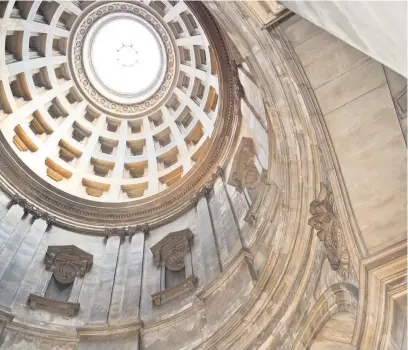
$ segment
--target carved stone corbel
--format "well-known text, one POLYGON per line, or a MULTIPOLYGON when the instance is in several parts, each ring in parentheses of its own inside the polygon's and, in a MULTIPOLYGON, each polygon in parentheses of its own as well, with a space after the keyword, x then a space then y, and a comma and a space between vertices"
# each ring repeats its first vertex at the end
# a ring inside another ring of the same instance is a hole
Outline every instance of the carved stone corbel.
POLYGON ((146 223, 142 225, 137 228, 146 235, 148 235, 150 231, 150 227, 148 223, 146 223))
POLYGON ((44 219, 47 223, 48 227, 56 223, 56 217, 52 216, 48 213, 40 209, 34 205, 30 203, 24 198, 19 195, 20 194, 14 193, 11 199, 11 203, 12 205, 16 204, 20 205, 23 209, 25 214, 31 214, 36 219, 44 219))
POLYGON ((204 185, 200 191, 201 195, 208 197, 211 193, 212 192, 214 187, 214 183, 211 181, 204 185))
POLYGON ((15 205, 16 204, 21 205, 23 201, 23 198, 18 194, 16 193, 11 196, 11 205, 15 205))
POLYGON ((130 226, 126 228, 125 229, 125 235, 131 237, 133 237, 136 233, 137 232, 136 227, 130 226))
POLYGON ((131 237, 132 236, 136 233, 137 229, 136 227, 128 226, 129 227, 124 227, 116 228, 118 227, 110 228, 105 228, 105 230, 104 234, 106 239, 108 239, 113 236, 119 236, 121 240, 122 243, 124 239, 127 236, 131 237))
POLYGON ((193 205, 197 205, 198 202, 201 197, 202 197, 203 193, 200 192, 202 191, 198 192, 197 192, 192 195, 194 196, 191 196, 190 201, 193 205))
POLYGON ((308 224, 317 231, 318 238, 323 242, 331 268, 339 274, 343 278, 348 278, 349 272, 349 253, 345 243, 333 195, 323 183, 321 183, 320 192, 317 199, 314 200, 310 205, 310 213, 313 216, 308 220, 308 224))
POLYGON ((204 196, 208 197, 211 193, 213 191, 215 182, 220 175, 223 179, 224 175, 224 171, 222 167, 218 166, 215 172, 211 175, 210 180, 205 183, 198 193, 195 194, 192 198, 192 200, 196 200, 198 203, 198 200, 200 196, 204 196))

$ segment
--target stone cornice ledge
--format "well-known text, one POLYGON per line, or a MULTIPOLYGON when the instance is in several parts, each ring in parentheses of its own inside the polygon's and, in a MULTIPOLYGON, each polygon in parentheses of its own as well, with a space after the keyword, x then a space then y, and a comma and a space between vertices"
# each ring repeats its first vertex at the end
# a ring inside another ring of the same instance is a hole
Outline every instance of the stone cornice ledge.
POLYGON ((105 324, 103 325, 86 325, 81 327, 77 327, 78 338, 82 339, 91 340, 96 339, 100 340, 102 336, 107 339, 113 339, 134 334, 140 331, 143 326, 140 320, 124 324, 112 325, 105 324))
POLYGON ((78 339, 77 333, 75 327, 67 326, 59 326, 54 324, 50 325, 49 323, 37 321, 29 319, 14 317, 11 322, 6 324, 6 328, 12 330, 23 333, 32 335, 38 337, 54 340, 58 340, 64 342, 77 342, 79 338, 78 339))
POLYGON ((199 310, 204 310, 204 303, 200 300, 196 299, 192 305, 182 311, 171 316, 167 318, 157 322, 142 322, 143 326, 141 330, 141 334, 147 333, 152 331, 156 331, 160 329, 164 329, 175 325, 184 319, 196 314, 199 310))
POLYGON ((11 322, 13 320, 14 316, 10 313, 1 309, 0 310, 0 322, 11 322))

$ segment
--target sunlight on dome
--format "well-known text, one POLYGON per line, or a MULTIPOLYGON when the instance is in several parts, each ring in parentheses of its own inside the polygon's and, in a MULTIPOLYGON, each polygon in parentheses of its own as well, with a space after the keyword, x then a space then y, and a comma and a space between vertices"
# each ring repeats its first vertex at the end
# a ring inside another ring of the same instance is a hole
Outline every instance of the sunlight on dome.
POLYGON ((91 58, 94 70, 101 83, 114 92, 124 94, 136 94, 147 90, 151 93, 155 93, 153 87, 157 84, 161 68, 164 63, 160 54, 160 47, 156 38, 150 29, 146 25, 135 20, 124 18, 118 18, 110 21, 102 26, 95 34, 91 48, 91 58))

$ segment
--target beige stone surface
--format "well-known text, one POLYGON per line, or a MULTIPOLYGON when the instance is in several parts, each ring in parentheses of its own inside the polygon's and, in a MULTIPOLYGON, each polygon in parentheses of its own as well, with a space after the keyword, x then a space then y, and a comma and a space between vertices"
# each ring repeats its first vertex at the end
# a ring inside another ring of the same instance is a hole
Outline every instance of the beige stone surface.
POLYGON ((322 29, 321 29, 310 22, 302 19, 298 20, 292 19, 293 22, 286 28, 285 32, 289 40, 294 47, 300 44, 314 36, 322 32, 322 29))
POLYGON ((350 345, 353 332, 354 328, 355 320, 354 315, 345 312, 341 312, 336 314, 326 323, 317 336, 310 349, 311 350, 355 350, 357 347, 350 345))
POLYGON ((324 31, 295 47, 295 51, 303 66, 313 88, 316 89, 322 86, 345 73, 351 69, 358 66, 369 59, 369 57, 328 33, 324 31))
MULTIPOLYGON (((399 350, 406 348, 406 299, 403 293, 395 298, 395 310, 378 302, 406 288, 405 274, 406 266, 401 263, 388 265, 389 261, 406 258, 401 248, 395 252, 389 246, 406 238, 406 151, 392 98, 404 85, 404 81, 384 70, 382 65, 298 16, 289 17, 279 26, 288 36, 292 49, 278 28, 261 29, 253 23, 239 2, 224 3, 215 1, 209 5, 247 59, 239 69, 246 100, 241 101, 240 131, 236 135, 236 146, 229 155, 232 161, 242 137, 251 137, 254 141, 257 169, 265 168, 261 196, 254 199, 253 220, 243 221, 251 204, 244 192, 226 184, 230 166, 225 162, 223 172, 217 173, 205 192, 185 199, 193 204, 177 217, 170 214, 166 224, 159 226, 147 220, 151 230, 120 239, 116 234, 107 239, 99 231, 92 235, 55 225, 46 230, 47 222, 40 218, 32 224, 30 216, 23 216, 21 204, 8 207, 9 199, 0 189, 0 349, 35 349, 215 350, 307 350, 386 350, 380 347, 351 345, 354 330, 380 335, 380 343, 399 350), (44 310, 31 310, 27 305, 27 296, 35 289, 44 271, 44 255, 49 245, 74 244, 95 256, 93 266, 85 276, 79 299, 81 308, 76 316, 68 317, 44 310), (151 295, 166 285, 164 269, 156 265, 150 248, 170 233, 188 228, 194 234, 191 244, 191 266, 198 285, 158 306, 153 303, 151 295), (318 197, 320 182, 329 188, 339 215, 350 259, 350 273, 346 279, 327 260, 329 241, 322 242, 308 223, 311 202, 318 197), (360 231, 369 256, 353 255, 353 239, 360 231), (360 318, 368 316, 367 330, 360 318), (28 234, 22 227, 31 224, 28 234), (1 271, 4 264, 8 265, 3 276, 1 271), (378 276, 367 273, 373 270, 378 276)), ((168 5, 166 20, 171 21, 185 4, 162 2, 168 5)), ((75 3, 66 2, 72 11, 81 12, 75 3)), ((154 212, 148 217, 152 220, 159 215, 154 212)), ((39 29, 47 25, 36 22, 39 29)))
POLYGON ((324 115, 342 106, 356 98, 372 90, 386 82, 385 76, 381 64, 371 59, 370 60, 349 71, 337 79, 333 80, 317 89, 315 91, 319 104, 324 115))
MULTIPOLYGON (((372 253, 401 240, 406 237, 406 153, 404 143, 387 85, 383 85, 326 115, 325 118, 341 167, 354 210, 367 248, 372 253)), ((366 62, 371 65, 378 63, 366 62)))

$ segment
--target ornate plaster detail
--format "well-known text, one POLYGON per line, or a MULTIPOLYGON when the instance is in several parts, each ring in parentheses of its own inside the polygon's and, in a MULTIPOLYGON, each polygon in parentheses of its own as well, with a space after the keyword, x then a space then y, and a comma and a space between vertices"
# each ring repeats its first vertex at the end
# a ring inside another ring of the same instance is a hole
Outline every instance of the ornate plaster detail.
POLYGON ((198 202, 202 195, 201 191, 199 191, 195 193, 191 196, 190 201, 193 205, 197 205, 198 202))
POLYGON ((105 238, 107 238, 107 239, 113 236, 118 236, 122 238, 123 238, 126 236, 132 236, 136 233, 137 229, 137 227, 127 226, 129 227, 124 227, 116 228, 118 227, 112 228, 106 228, 105 231, 105 238))
POLYGON ((47 222, 48 226, 50 226, 56 223, 56 217, 51 215, 48 213, 30 203, 24 198, 19 195, 19 194, 16 193, 12 195, 11 202, 12 205, 17 204, 21 206, 24 210, 25 214, 26 213, 32 214, 35 219, 39 219, 39 218, 43 219, 47 222))
POLYGON ((223 179, 224 175, 224 171, 222 167, 218 166, 216 170, 213 174, 211 174, 210 178, 200 189, 200 190, 193 194, 190 199, 191 203, 195 205, 198 203, 199 199, 203 196, 209 196, 213 190, 216 179, 221 176, 223 179))
POLYGON ((313 216, 308 220, 308 224, 317 231, 317 236, 324 244, 327 254, 328 259, 333 270, 338 272, 338 274, 344 278, 348 278, 349 258, 349 253, 345 243, 340 223, 338 217, 337 209, 335 204, 333 195, 322 182, 321 185, 320 192, 317 199, 310 204, 310 212, 313 216))
POLYGON ((150 227, 148 223, 144 223, 143 225, 137 227, 138 229, 146 235, 149 234, 150 230, 150 227))
POLYGON ((243 137, 240 144, 238 149, 234 157, 232 166, 228 181, 228 185, 229 184, 235 187, 238 191, 242 191, 244 187, 250 189, 256 189, 258 186, 260 180, 260 176, 259 172, 254 163, 255 152, 252 138, 247 137, 243 137))
POLYGON ((168 300, 172 299, 186 291, 193 289, 196 285, 197 279, 193 274, 190 247, 193 237, 192 232, 188 229, 184 229, 184 230, 173 232, 169 234, 160 241, 151 247, 154 263, 161 268, 161 274, 160 291, 156 292, 151 295, 153 301, 157 306, 168 300), (185 279, 176 285, 172 286, 168 286, 166 280, 166 270, 177 272, 183 269, 185 269, 185 279))
POLYGON ((66 246, 49 246, 44 259, 45 265, 45 269, 34 293, 30 293, 28 300, 29 306, 34 309, 40 306, 47 309, 61 313, 66 313, 71 316, 78 312, 80 308, 79 297, 84 275, 90 270, 93 262, 93 256, 71 244, 66 246), (52 277, 58 282, 65 285, 73 285, 68 300, 60 300, 52 299, 46 296, 46 292, 49 287, 49 283, 52 277))
POLYGON ((180 231, 172 232, 151 248, 151 252, 153 253, 154 263, 158 266, 164 265, 167 269, 173 271, 178 271, 182 269, 185 265, 184 258, 189 249, 191 241, 193 240, 193 234, 189 229, 185 229, 180 231))
POLYGON ((49 246, 45 258, 46 269, 53 272, 54 278, 59 282, 65 284, 69 284, 73 282, 76 277, 83 277, 87 271, 89 271, 93 262, 93 256, 90 254, 72 245, 66 246, 49 246))

